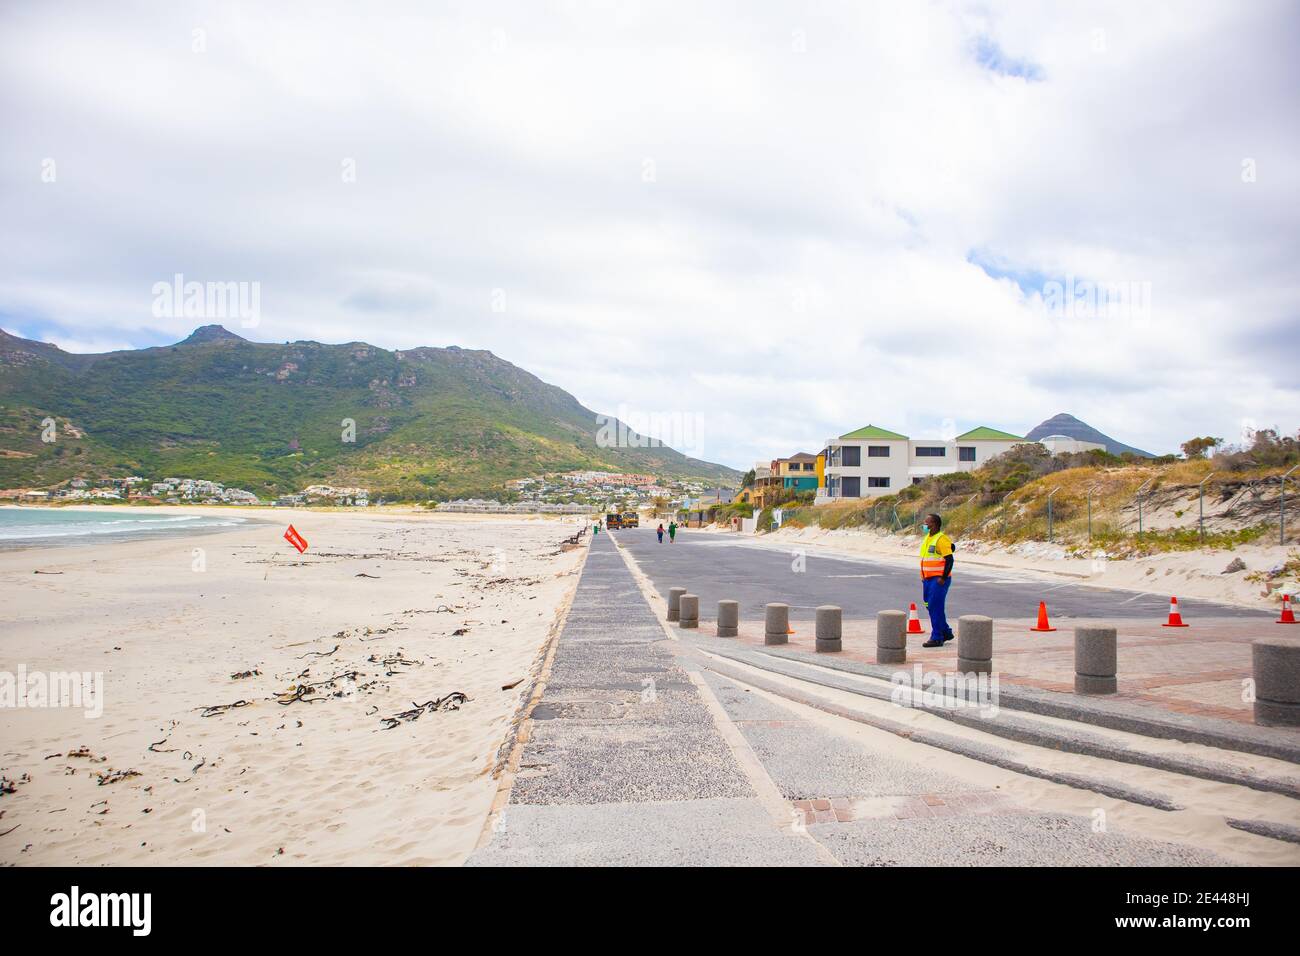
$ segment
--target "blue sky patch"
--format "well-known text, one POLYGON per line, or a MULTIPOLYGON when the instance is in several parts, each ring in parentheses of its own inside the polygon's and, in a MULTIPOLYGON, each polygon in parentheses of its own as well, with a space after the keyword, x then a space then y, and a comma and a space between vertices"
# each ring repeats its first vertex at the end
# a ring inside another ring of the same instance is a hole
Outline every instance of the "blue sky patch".
POLYGON ((1045 78, 1042 67, 1027 59, 1018 59, 1010 56, 989 36, 982 34, 974 39, 974 56, 977 63, 991 72, 1007 76, 1018 77, 1030 82, 1040 82, 1045 78))
POLYGON ((966 260, 979 268, 993 279, 1009 279, 1015 283, 1026 296, 1036 293, 1043 294, 1046 283, 1053 280, 1062 281, 1059 277, 1053 277, 1028 267, 1018 267, 983 251, 975 250, 968 253, 966 260))

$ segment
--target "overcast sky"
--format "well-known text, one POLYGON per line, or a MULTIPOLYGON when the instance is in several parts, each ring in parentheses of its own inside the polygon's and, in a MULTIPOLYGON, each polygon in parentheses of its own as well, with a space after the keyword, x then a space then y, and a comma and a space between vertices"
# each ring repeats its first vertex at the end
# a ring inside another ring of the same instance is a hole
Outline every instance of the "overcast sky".
POLYGON ((684 423, 669 440, 732 467, 819 447, 825 438, 871 423, 925 438, 982 424, 1020 433, 1066 410, 1122 441, 1162 453, 1207 432, 1236 442, 1244 427, 1300 427, 1300 5, 1294 2, 936 3, 324 3, 4 3, 0 15, 0 327, 80 352, 171 343, 208 320, 156 313, 155 282, 258 282, 258 325, 222 324, 253 340, 367 341, 390 349, 442 344, 489 349, 600 410, 684 423), (1110 284, 1120 300, 1089 310, 1085 282, 1110 284))

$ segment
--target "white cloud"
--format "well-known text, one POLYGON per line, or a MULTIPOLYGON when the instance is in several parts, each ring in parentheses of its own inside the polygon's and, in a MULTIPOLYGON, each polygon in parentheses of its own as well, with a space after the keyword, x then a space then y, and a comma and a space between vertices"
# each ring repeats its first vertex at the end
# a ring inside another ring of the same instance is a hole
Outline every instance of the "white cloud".
POLYGON ((316 4, 306 9, 167 4, 7 7, 0 15, 0 104, 7 130, 1 157, 0 308, 9 329, 56 329, 63 343, 150 343, 189 334, 188 321, 153 318, 149 289, 169 277, 262 283, 262 323, 252 337, 488 348, 606 412, 624 407, 699 416, 704 454, 736 466, 802 449, 869 421, 909 433, 937 433, 944 419, 1022 430, 1066 410, 1134 445, 1169 451, 1191 434, 1236 434, 1242 417, 1295 429, 1300 410, 1292 347, 1300 318, 1296 262, 1300 193, 1298 13, 1286 2, 1208 2, 972 5, 596 4, 316 4), (990 276, 967 260, 976 251, 1013 274, 1151 283, 1150 317, 1082 319, 1049 315, 1036 292, 990 276), (56 181, 42 182, 43 160, 55 160, 56 181), (1244 160, 1255 162, 1256 182, 1242 182, 1244 160), (194 29, 204 30, 205 53, 193 52, 194 29))

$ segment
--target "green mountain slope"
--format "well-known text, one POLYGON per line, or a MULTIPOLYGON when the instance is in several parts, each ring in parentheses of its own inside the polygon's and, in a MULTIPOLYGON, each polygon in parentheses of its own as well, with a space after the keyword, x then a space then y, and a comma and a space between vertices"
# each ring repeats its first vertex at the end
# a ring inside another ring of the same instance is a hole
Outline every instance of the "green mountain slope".
POLYGON ((263 494, 293 491, 312 483, 362 485, 388 497, 441 499, 497 491, 505 480, 547 472, 590 468, 732 482, 739 476, 733 469, 687 457, 667 447, 597 447, 597 416, 566 392, 487 352, 449 347, 393 352, 365 344, 251 343, 217 326, 206 326, 175 346, 81 356, 0 331, 0 487, 47 486, 69 478, 125 475, 203 477, 263 494), (43 419, 57 422, 58 438, 53 444, 41 441, 43 419), (343 420, 355 420, 355 442, 343 441, 343 420))

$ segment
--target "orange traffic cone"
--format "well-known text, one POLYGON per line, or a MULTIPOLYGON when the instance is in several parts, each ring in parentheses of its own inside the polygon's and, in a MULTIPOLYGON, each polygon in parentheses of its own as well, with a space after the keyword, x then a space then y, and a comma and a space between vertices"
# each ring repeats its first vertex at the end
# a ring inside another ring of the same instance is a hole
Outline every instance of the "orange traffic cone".
POLYGON ((924 634, 925 632, 922 628, 919 619, 916 604, 912 602, 909 609, 907 631, 908 634, 924 634))
POLYGON ((1168 620, 1163 626, 1170 627, 1185 627, 1189 626, 1182 621, 1176 597, 1171 597, 1170 609, 1168 620))
POLYGON ((1038 612, 1037 623, 1035 626, 1031 626, 1030 630, 1037 632, 1049 632, 1058 630, 1050 625, 1045 602, 1040 601, 1038 612))
POLYGON ((1295 624, 1300 623, 1296 618, 1293 610, 1291 606, 1289 595, 1284 594, 1282 607, 1281 616, 1276 623, 1283 624, 1295 624))

